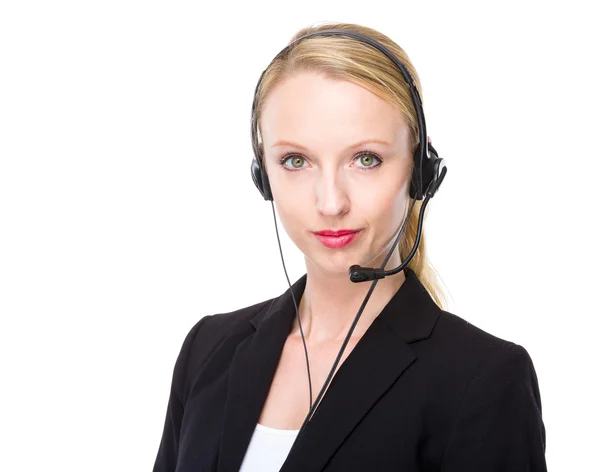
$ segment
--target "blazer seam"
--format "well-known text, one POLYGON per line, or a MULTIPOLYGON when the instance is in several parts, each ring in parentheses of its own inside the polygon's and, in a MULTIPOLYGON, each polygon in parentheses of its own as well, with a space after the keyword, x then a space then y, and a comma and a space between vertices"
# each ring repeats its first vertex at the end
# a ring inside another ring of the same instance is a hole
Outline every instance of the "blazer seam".
POLYGON ((263 321, 267 319, 268 319, 271 308, 275 300, 275 298, 273 298, 272 300, 271 298, 271 303, 270 303, 266 313, 263 318, 263 321))

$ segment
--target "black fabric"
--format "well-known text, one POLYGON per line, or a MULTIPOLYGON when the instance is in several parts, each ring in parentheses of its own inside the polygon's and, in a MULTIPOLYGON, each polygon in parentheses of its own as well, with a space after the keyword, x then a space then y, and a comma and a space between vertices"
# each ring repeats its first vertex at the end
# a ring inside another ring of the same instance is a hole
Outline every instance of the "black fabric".
MULTIPOLYGON (((405 268, 406 280, 369 328, 339 369, 313 418, 292 448, 281 470, 285 472, 424 471, 457 472, 546 471, 545 452, 546 440, 537 377, 531 358, 523 347, 487 333, 453 314, 439 309, 412 270, 405 268)), ((265 401, 280 355, 295 316, 291 294, 287 291, 279 297, 234 312, 211 315, 202 318, 187 335, 175 365, 164 428, 153 472, 238 471, 265 401)), ((306 274, 292 286, 298 300, 303 292, 306 282, 306 274)))

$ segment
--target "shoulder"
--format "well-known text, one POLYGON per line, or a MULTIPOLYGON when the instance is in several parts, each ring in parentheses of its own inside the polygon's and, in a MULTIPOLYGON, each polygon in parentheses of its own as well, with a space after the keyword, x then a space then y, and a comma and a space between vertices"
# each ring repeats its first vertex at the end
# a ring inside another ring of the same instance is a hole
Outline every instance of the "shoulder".
POLYGON ((206 315, 197 321, 188 332, 184 340, 180 356, 184 355, 196 359, 201 359, 205 358, 221 344, 226 339, 233 337, 243 338, 249 335, 253 329, 251 323, 252 319, 262 312, 268 310, 274 299, 270 299, 232 311, 206 315))
POLYGON ((450 399, 451 425, 445 449, 443 463, 446 470, 491 470, 501 462, 506 464, 506 470, 520 470, 524 463, 528 462, 534 470, 545 470, 545 429, 542 417, 542 404, 536 371, 528 351, 522 346, 511 341, 497 337, 448 312, 442 312, 431 339, 440 366, 437 377, 445 380, 434 387, 446 399, 450 399))
POLYGON ((523 381, 537 383, 533 362, 526 348, 507 339, 502 338, 488 332, 452 313, 440 310, 439 317, 430 337, 426 342, 416 343, 411 345, 420 359, 436 371, 436 382, 441 387, 450 383, 455 385, 457 394, 467 388, 473 381, 485 376, 488 381, 496 385, 518 377, 523 381))
POLYGON ((470 357, 476 364, 496 356, 502 352, 515 351, 526 353, 525 349, 510 340, 499 337, 473 324, 461 317, 448 311, 440 310, 440 315, 431 337, 433 347, 442 351, 447 355, 456 360, 465 360, 470 357))

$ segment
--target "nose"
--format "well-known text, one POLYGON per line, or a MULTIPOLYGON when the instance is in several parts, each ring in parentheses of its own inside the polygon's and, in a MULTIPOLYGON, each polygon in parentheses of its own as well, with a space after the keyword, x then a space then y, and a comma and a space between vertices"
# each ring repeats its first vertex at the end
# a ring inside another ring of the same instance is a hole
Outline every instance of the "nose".
POLYGON ((337 216, 341 214, 345 214, 349 209, 349 199, 342 179, 336 170, 332 170, 328 171, 323 171, 317 183, 316 195, 317 201, 317 208, 320 213, 325 216, 337 216))

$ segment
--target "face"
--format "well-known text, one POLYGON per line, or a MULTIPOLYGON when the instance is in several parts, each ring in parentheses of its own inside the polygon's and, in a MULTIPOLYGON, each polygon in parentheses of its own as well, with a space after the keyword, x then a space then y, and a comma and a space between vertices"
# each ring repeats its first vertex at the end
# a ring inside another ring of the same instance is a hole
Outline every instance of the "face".
MULTIPOLYGON (((327 273, 347 275, 348 269, 353 264, 374 267, 380 266, 402 224, 407 208, 412 156, 409 128, 398 110, 368 90, 349 82, 329 79, 312 72, 295 73, 272 90, 266 100, 260 124, 266 169, 280 220, 289 236, 305 256, 307 264, 327 273), (328 237, 317 232, 352 230, 352 235, 328 237)), ((386 268, 401 262, 395 250, 386 268)))

